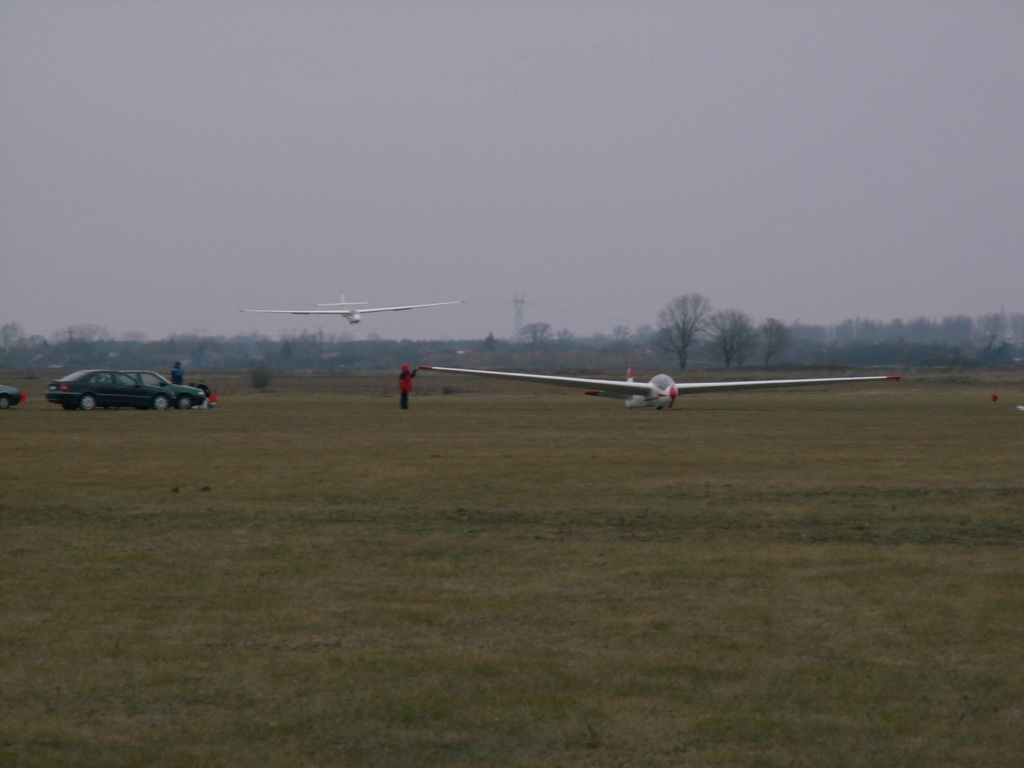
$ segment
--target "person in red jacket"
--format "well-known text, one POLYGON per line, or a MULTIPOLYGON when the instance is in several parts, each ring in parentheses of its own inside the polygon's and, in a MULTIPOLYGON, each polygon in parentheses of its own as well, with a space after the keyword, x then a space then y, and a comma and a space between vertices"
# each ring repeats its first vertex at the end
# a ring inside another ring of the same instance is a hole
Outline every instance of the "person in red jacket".
POLYGON ((399 385, 401 404, 401 409, 408 409, 408 399, 409 395, 413 390, 413 384, 412 380, 415 376, 416 370, 410 370, 409 364, 403 364, 399 379, 399 385))

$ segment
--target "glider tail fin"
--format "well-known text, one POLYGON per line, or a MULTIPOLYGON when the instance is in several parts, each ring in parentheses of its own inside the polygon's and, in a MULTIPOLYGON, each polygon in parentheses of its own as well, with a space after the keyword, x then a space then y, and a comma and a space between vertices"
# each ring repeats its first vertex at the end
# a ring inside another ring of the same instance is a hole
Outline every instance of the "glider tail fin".
POLYGON ((337 303, 320 303, 315 306, 336 306, 340 307, 362 305, 368 304, 370 302, 346 302, 344 292, 340 291, 340 301, 337 303))

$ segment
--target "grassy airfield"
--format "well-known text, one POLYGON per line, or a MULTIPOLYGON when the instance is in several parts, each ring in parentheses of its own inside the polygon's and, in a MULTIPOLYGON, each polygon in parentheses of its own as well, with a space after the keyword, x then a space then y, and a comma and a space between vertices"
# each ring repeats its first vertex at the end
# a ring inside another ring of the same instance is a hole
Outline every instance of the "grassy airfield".
POLYGON ((1018 766, 1024 750, 1024 423, 1024 377, 941 374, 861 387, 692 396, 670 412, 628 411, 619 403, 549 388, 420 373, 410 412, 400 412, 394 377, 281 378, 259 393, 239 378, 210 379, 223 401, 219 410, 161 413, 128 411, 65 412, 42 398, 46 381, 10 381, 31 393, 28 403, 0 414, 4 453, 0 481, 0 766, 1018 766))

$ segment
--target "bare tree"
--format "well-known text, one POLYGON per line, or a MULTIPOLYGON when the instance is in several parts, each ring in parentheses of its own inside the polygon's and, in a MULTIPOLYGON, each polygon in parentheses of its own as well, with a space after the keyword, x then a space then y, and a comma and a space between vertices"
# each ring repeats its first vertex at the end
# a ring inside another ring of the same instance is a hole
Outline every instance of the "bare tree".
POLYGON ((1014 313, 1009 316, 1009 334, 1013 344, 1020 348, 1024 347, 1024 313, 1014 313))
POLYGON ((0 327, 0 351, 10 351, 17 343, 23 339, 25 335, 24 330, 20 323, 16 322, 9 322, 0 327))
POLYGON ((707 298, 700 294, 692 293, 675 298, 658 313, 658 327, 654 345, 662 351, 676 355, 680 370, 684 370, 687 364, 689 352, 692 346, 702 340, 706 334, 711 305, 707 298))
POLYGON ((767 368, 771 362, 792 345, 792 331, 781 321, 771 317, 763 322, 759 329, 762 352, 763 365, 767 368))
POLYGON ((1007 319, 1004 312, 982 315, 977 320, 977 325, 978 329, 982 335, 982 340, 986 345, 986 349, 991 350, 997 340, 1004 338, 1007 333, 1007 319))
POLYGON ((723 310, 712 315, 709 321, 710 327, 710 343, 720 354, 726 368, 730 368, 733 362, 742 365, 746 357, 757 345, 757 334, 749 316, 742 312, 735 310, 723 310))
POLYGON ((941 339, 944 343, 965 346, 970 345, 975 332, 975 321, 968 316, 962 315, 948 316, 944 317, 941 322, 941 339))
POLYGON ((552 330, 550 324, 541 322, 527 324, 522 327, 519 332, 519 337, 521 341, 529 344, 534 350, 550 341, 552 334, 552 330))

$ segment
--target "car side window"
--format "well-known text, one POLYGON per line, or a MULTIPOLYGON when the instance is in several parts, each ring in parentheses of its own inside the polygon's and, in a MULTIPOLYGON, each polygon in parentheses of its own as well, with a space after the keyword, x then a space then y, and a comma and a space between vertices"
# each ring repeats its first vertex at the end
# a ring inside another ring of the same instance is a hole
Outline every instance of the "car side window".
POLYGON ((101 372, 94 375, 91 379, 91 383, 96 384, 102 384, 107 385, 112 383, 110 374, 105 372, 101 372))
POLYGON ((137 383, 135 379, 125 374, 119 373, 113 374, 115 384, 120 387, 134 387, 137 383))

